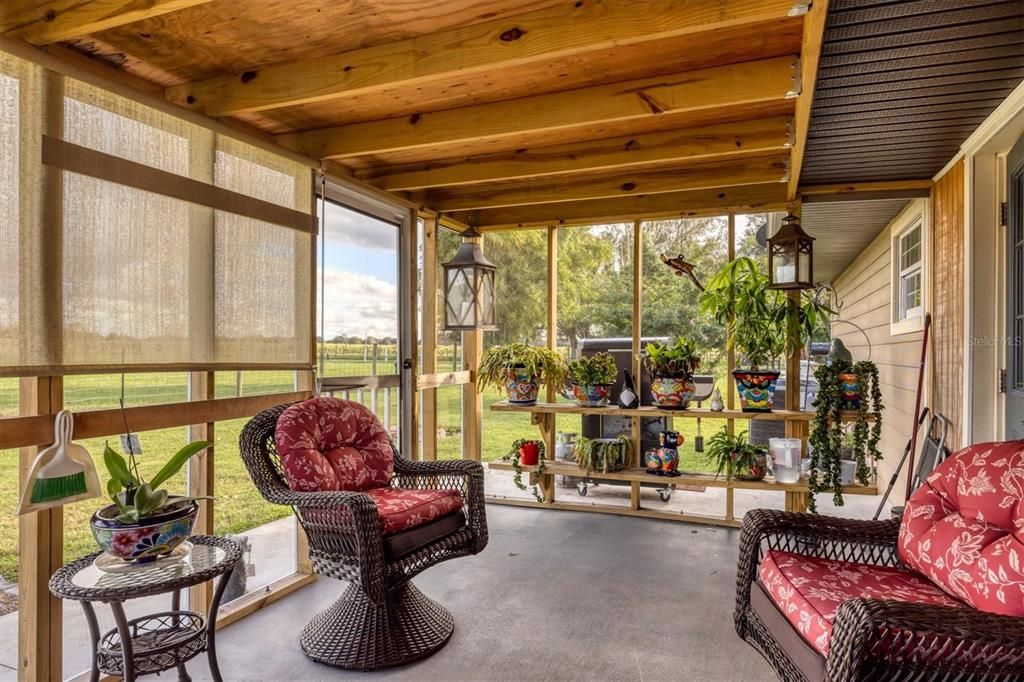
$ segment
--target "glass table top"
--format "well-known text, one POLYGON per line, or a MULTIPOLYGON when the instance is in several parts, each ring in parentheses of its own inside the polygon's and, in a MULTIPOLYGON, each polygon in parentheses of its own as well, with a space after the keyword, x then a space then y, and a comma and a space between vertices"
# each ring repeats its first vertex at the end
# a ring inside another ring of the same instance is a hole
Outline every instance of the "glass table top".
POLYGON ((101 554, 81 559, 59 570, 51 583, 58 583, 55 591, 76 598, 93 599, 107 597, 126 599, 189 586, 203 582, 230 570, 241 556, 240 547, 226 539, 194 536, 190 541, 179 547, 172 555, 144 564, 130 564, 109 555, 101 554))

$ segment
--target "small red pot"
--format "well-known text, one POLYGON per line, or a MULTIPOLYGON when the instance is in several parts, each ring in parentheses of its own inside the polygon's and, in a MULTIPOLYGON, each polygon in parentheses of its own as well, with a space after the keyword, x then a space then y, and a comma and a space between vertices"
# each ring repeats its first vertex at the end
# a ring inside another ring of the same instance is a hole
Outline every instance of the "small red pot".
POLYGON ((539 444, 535 441, 530 441, 521 445, 519 449, 520 460, 520 464, 526 466, 537 465, 539 460, 539 444))

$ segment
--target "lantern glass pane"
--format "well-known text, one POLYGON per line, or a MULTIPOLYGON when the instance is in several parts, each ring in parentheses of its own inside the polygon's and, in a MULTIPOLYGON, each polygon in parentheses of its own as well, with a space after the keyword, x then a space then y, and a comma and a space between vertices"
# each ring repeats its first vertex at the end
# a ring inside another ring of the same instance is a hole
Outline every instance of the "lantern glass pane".
POLYGON ((799 276, 798 281, 802 283, 811 283, 812 274, 810 273, 811 260, 808 253, 802 252, 798 256, 798 266, 799 276))
POLYGON ((494 285, 495 273, 492 271, 481 271, 480 307, 481 317, 483 324, 492 326, 495 322, 495 304, 494 285))
POLYGON ((465 270, 458 268, 454 268, 447 271, 446 295, 446 326, 473 326, 475 321, 473 288, 465 270))
POLYGON ((796 281, 797 271, 793 253, 788 248, 784 247, 777 250, 773 253, 773 282, 777 284, 791 283, 796 281))

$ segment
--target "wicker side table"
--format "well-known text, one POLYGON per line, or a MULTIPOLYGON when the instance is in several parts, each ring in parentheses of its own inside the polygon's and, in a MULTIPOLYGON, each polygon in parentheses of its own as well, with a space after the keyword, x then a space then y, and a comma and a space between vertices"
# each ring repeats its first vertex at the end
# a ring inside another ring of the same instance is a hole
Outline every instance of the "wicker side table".
POLYGON ((138 675, 156 673, 177 668, 180 680, 190 680, 184 663, 203 651, 207 652, 212 678, 218 682, 222 680, 216 657, 215 640, 216 616, 229 575, 242 556, 242 547, 230 539, 208 536, 193 536, 188 539, 193 545, 189 556, 176 560, 166 559, 129 568, 122 567, 115 571, 103 570, 94 564, 100 553, 81 558, 62 567, 50 578, 50 591, 59 598, 80 601, 89 627, 92 650, 91 681, 98 682, 100 673, 121 677, 130 682, 138 675), (210 580, 220 575, 208 614, 180 609, 181 590, 210 580), (122 606, 126 600, 172 592, 172 610, 128 620, 122 606), (110 606, 117 627, 101 635, 92 602, 102 602, 110 606))

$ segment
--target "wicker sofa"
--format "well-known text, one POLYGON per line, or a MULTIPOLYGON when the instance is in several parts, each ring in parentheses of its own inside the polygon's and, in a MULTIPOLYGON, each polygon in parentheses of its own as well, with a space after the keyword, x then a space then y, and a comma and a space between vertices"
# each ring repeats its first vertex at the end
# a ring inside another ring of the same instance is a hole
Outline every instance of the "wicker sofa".
POLYGON ((414 462, 401 458, 374 414, 358 403, 325 397, 291 405, 283 405, 261 412, 244 427, 240 439, 241 454, 250 475, 263 497, 272 503, 292 506, 307 536, 311 562, 316 573, 350 582, 339 599, 308 622, 299 639, 304 654, 317 661, 346 669, 372 670, 406 664, 429 656, 446 644, 454 629, 453 617, 445 608, 419 591, 410 581, 418 573, 441 562, 478 553, 488 542, 484 501, 482 464, 472 461, 414 462))
POLYGON ((970 445, 939 466, 909 500, 902 520, 862 521, 760 509, 746 514, 741 532, 735 622, 737 633, 763 655, 783 680, 1024 680, 1024 441, 970 445))

